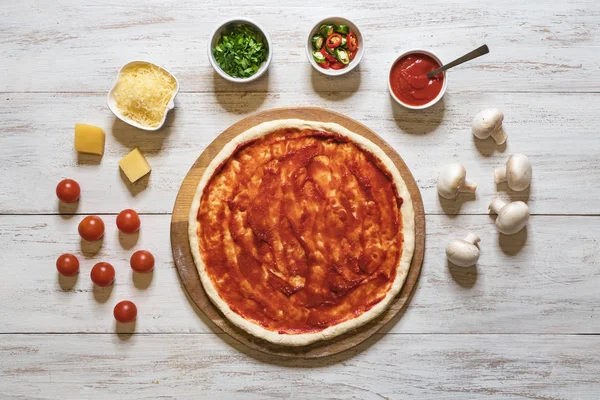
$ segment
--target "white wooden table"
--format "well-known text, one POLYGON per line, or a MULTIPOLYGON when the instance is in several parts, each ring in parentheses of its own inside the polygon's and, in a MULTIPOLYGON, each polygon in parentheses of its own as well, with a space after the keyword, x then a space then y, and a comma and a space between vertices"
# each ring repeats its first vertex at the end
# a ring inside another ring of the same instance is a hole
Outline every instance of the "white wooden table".
POLYGON ((245 7, 240 1, 150 0, 109 1, 73 0, 60 1, 4 0, 0 10, 0 399, 168 398, 177 399, 288 398, 491 398, 596 399, 600 397, 600 28, 600 3, 596 0, 549 1, 479 0, 400 2, 396 0, 331 2, 258 0, 245 7), (373 338, 347 354, 314 361, 276 359, 250 350, 217 330, 187 299, 173 264, 169 240, 170 213, 182 178, 203 149, 227 126, 256 111, 285 106, 319 106, 347 114, 375 130, 397 150, 411 168, 422 191, 427 215, 427 249, 421 277, 408 311, 373 338), (114 119, 104 99, 121 65, 133 59, 147 59, 168 67, 180 80, 182 91, 163 131, 145 134, 114 119), (433 48, 446 61, 486 42, 492 53, 451 72, 444 103, 426 112, 410 112, 393 105, 387 91, 386 73, 396 55, 409 47, 433 48), (271 32, 276 56, 266 78, 245 86, 231 85, 213 73, 206 56, 207 36, 218 22, 235 14, 255 18, 271 32), (329 79, 312 70, 304 53, 305 35, 316 20, 349 7, 343 14, 358 24, 366 37, 366 54, 359 68, 343 78, 329 79), (527 231, 511 237, 498 236, 486 207, 496 192, 492 170, 514 152, 526 153, 534 164, 534 183, 523 195, 500 190, 503 197, 528 200, 532 215, 527 231), (469 178, 480 185, 474 200, 439 203, 434 184, 441 165, 459 161, 466 166, 469 178), (475 113, 490 105, 504 109, 507 146, 498 150, 491 141, 474 141, 469 124, 475 113), (448 268, 444 253, 445 242, 473 230, 482 237, 479 267, 462 270, 448 268), (103 160, 79 156, 73 150, 73 126, 77 122, 101 125, 108 134, 103 160), (151 175, 133 186, 125 182, 116 162, 134 147, 140 147, 153 167, 151 175), (102 246, 81 247, 76 224, 86 214, 102 215, 108 227, 102 246), (117 334, 111 310, 116 302, 127 297, 138 305, 139 315, 133 334, 117 334), (126 207, 142 213, 142 230, 137 238, 118 237, 113 216, 126 207), (116 285, 106 290, 95 290, 88 277, 91 266, 98 260, 111 261, 117 268, 116 285), (54 192, 57 182, 68 176, 81 182, 82 198, 76 207, 59 208, 54 192), (127 262, 134 249, 152 250, 158 263, 152 277, 133 276, 127 262), (77 280, 59 278, 54 261, 63 252, 75 252, 83 263, 77 280))

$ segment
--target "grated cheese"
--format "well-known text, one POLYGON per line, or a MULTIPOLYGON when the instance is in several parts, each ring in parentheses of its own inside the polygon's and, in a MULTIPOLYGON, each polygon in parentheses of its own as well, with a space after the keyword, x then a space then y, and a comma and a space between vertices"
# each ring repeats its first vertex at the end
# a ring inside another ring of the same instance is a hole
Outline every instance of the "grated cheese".
POLYGON ((124 116, 144 126, 154 127, 159 125, 166 111, 167 106, 173 95, 177 87, 175 79, 167 72, 156 66, 148 64, 136 64, 123 69, 120 74, 118 82, 113 94, 118 108, 124 116))

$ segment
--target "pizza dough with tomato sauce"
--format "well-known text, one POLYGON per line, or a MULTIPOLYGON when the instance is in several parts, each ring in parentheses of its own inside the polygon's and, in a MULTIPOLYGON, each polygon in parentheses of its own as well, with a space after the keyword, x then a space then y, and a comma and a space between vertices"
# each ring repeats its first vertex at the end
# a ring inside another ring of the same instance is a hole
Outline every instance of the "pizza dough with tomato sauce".
POLYGON ((410 194, 398 170, 382 149, 367 139, 337 124, 292 119, 262 123, 238 135, 219 152, 204 172, 192 203, 189 218, 189 236, 192 254, 204 288, 210 299, 232 323, 255 336, 279 345, 302 346, 332 338, 365 324, 382 313, 401 289, 408 273, 414 250, 414 212, 410 194))

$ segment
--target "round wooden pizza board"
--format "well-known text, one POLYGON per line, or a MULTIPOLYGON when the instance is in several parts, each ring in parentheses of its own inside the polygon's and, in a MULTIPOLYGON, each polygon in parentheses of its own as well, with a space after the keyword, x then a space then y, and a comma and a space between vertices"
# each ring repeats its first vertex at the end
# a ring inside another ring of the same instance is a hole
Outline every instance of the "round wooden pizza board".
POLYGON ((265 111, 243 119, 222 132, 204 151, 196 161, 184 179, 177 196, 173 211, 171 223, 171 243, 175 264, 184 287, 192 300, 219 328, 240 342, 254 349, 267 353, 286 357, 307 358, 325 357, 345 351, 368 339, 388 322, 406 306, 417 283, 423 259, 425 246, 425 220, 423 202, 417 185, 410 171, 399 155, 375 133, 365 126, 341 114, 323 109, 306 107, 307 108, 282 108, 265 111), (231 139, 250 128, 266 121, 291 118, 337 123, 367 138, 384 150, 396 165, 406 183, 412 198, 415 212, 415 251, 408 275, 401 291, 382 315, 369 323, 355 330, 327 341, 323 341, 302 347, 293 347, 276 345, 254 337, 230 323, 212 303, 207 296, 201 283, 190 249, 188 237, 188 215, 197 186, 208 164, 231 139))

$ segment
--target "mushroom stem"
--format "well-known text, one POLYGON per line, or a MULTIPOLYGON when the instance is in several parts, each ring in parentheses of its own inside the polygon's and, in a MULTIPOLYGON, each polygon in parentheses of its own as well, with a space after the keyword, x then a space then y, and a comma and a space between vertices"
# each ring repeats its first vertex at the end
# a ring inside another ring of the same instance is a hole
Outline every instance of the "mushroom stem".
POLYGON ((479 236, 474 233, 469 233, 464 239, 465 241, 474 245, 477 243, 479 243, 481 239, 480 240, 479 236))
POLYGON ((502 127, 500 125, 500 128, 495 131, 491 134, 491 136, 495 142, 499 145, 501 145, 505 143, 507 139, 507 136, 502 127))
POLYGON ((446 255, 448 260, 455 265, 461 267, 468 267, 476 264, 480 255, 480 250, 475 244, 481 240, 475 233, 470 233, 463 239, 459 239, 453 240, 446 245, 446 255))
POLYGON ((475 192, 477 188, 477 184, 473 182, 467 181, 465 181, 463 185, 458 188, 458 191, 461 192, 473 193, 475 192))
POLYGON ((507 203, 498 197, 495 197, 491 202, 488 208, 496 214, 500 213, 499 212, 507 203))
POLYGON ((455 199, 460 192, 474 192, 478 188, 476 184, 469 182, 465 182, 466 176, 466 169, 460 164, 456 163, 454 164, 446 165, 440 172, 437 182, 437 191, 442 198, 449 199, 455 199))
POLYGON ((526 189, 531 184, 532 167, 528 157, 522 154, 513 154, 508 159, 505 166, 495 169, 495 178, 496 184, 507 180, 507 184, 510 189, 516 191, 521 191, 526 189))
POLYGON ((496 184, 499 184, 503 182, 507 181, 506 167, 502 166, 504 167, 501 167, 495 168, 494 173, 494 179, 496 184))
POLYGON ((527 225, 530 215, 529 208, 526 203, 521 201, 509 202, 508 203, 496 197, 491 201, 489 208, 498 215, 495 221, 496 228, 501 233, 507 235, 512 235, 517 233, 523 229, 527 225))

